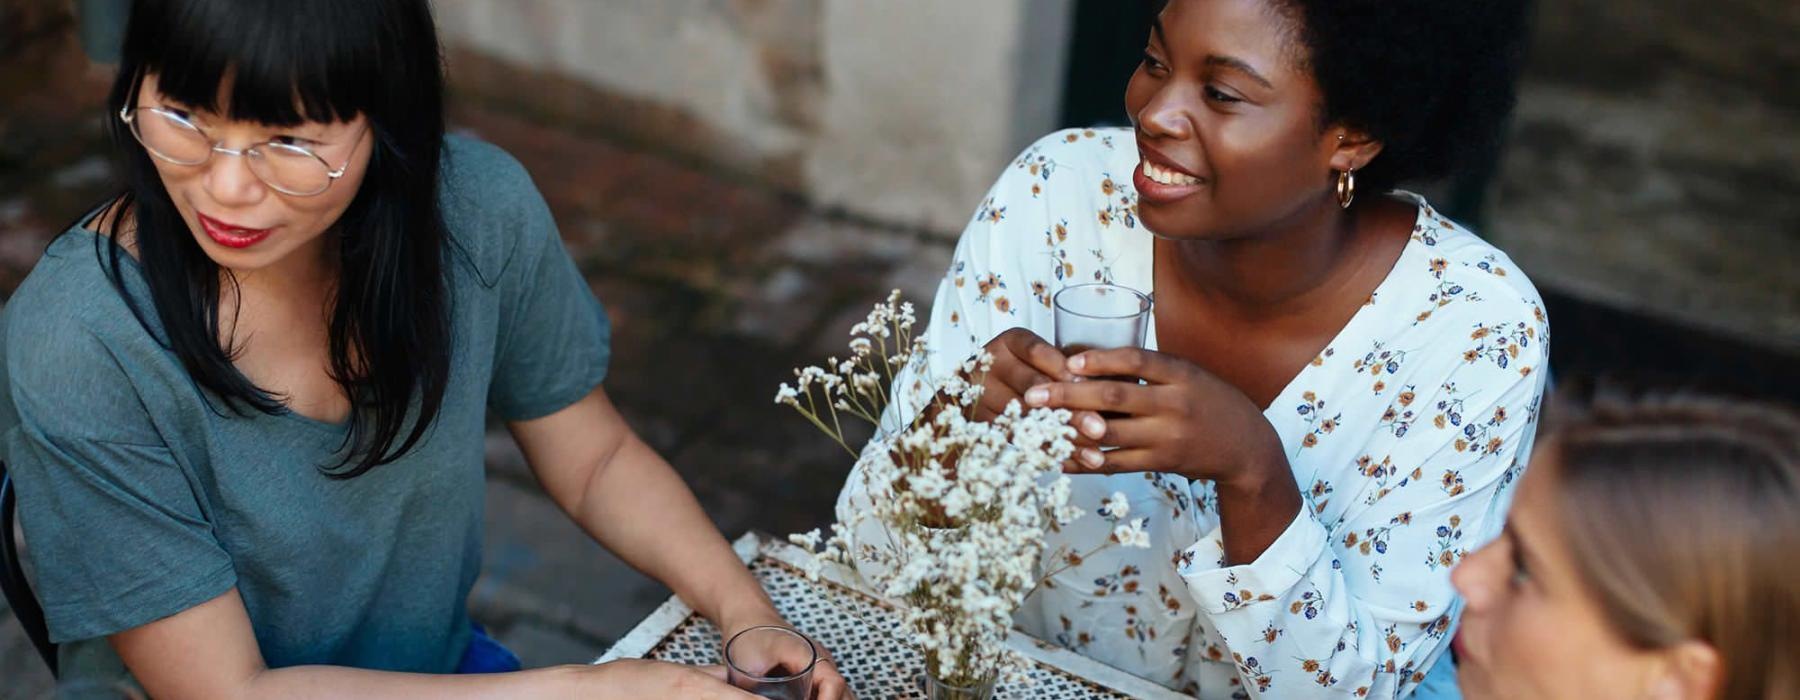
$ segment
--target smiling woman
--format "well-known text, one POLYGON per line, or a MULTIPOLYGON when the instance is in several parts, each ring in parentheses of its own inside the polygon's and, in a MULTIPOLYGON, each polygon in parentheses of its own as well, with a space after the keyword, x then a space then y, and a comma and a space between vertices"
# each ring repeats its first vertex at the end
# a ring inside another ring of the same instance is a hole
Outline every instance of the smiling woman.
MULTIPOLYGON (((444 133, 439 45, 426 0, 135 0, 107 113, 128 186, 55 240, 0 314, 0 456, 18 485, 19 512, 65 682, 133 680, 155 697, 746 697, 703 669, 637 661, 529 670, 470 621, 466 606, 481 561, 485 430, 489 410, 504 420, 551 499, 605 547, 677 592, 728 633, 782 620, 670 466, 638 439, 605 395, 611 324, 561 242, 549 209, 521 165, 495 147, 444 133)), ((827 661, 816 674, 823 699, 842 698, 844 683, 827 661)))
MULTIPOLYGON (((994 355, 978 415, 997 414, 1009 401, 1071 409, 1085 444, 1072 462, 1074 502, 1092 511, 1115 491, 1128 495, 1131 513, 1151 516, 1149 550, 1112 550, 1072 561, 1020 610, 1019 625, 1095 658, 1200 697, 1424 697, 1453 684, 1446 637, 1462 610, 1447 575, 1460 556, 1495 535, 1531 445, 1545 374, 1548 327, 1536 290, 1507 256, 1395 184, 1441 176, 1492 142, 1510 106, 1527 9, 1524 0, 1446 3, 1435 0, 1172 0, 1163 7, 1124 98, 1132 129, 1064 130, 1021 153, 981 202, 939 287, 925 339, 934 355, 896 378, 889 425, 904 424, 926 400, 914 388, 936 385, 976 351, 994 355), (1097 280, 1153 293, 1153 321, 1146 347, 1069 351, 1055 347, 1054 295, 1065 287, 1097 280)), ((1049 551, 1107 537, 1090 517, 1052 536, 1049 551)), ((872 498, 853 473, 839 499, 840 520, 872 498)))

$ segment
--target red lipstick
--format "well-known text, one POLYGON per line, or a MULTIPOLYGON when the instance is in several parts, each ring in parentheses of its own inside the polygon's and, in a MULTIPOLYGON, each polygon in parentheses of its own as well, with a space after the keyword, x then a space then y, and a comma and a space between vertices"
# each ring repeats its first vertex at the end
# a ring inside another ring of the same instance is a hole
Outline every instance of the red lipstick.
POLYGON ((242 249, 252 246, 268 237, 273 229, 252 229, 221 221, 196 212, 196 216, 209 237, 220 245, 236 249, 242 249))

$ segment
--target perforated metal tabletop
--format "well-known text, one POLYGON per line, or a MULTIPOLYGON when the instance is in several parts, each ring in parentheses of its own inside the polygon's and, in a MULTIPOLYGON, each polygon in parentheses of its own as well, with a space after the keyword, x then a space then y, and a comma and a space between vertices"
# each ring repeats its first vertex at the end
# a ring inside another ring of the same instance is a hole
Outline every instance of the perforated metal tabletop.
MULTIPOLYGON (((820 581, 810 581, 800 568, 808 554, 793 545, 754 532, 741 538, 733 545, 769 593, 780 613, 797 628, 829 649, 860 700, 922 698, 923 658, 905 641, 894 606, 865 591, 853 571, 828 564, 820 581)), ((1014 630, 1008 643, 1030 659, 1030 683, 1003 683, 997 690, 997 699, 1084 700, 1095 698, 1134 698, 1173 699, 1186 697, 1163 687, 1014 630)), ((721 664, 721 639, 717 628, 673 596, 595 662, 624 658, 646 658, 696 664, 721 664)))

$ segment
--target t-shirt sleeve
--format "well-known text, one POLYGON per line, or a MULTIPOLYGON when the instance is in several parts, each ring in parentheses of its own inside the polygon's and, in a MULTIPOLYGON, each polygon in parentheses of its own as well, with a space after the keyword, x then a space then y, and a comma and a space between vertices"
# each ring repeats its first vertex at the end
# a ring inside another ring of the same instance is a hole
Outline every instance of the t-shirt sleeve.
POLYGON ((611 322, 563 244, 549 208, 520 166, 507 157, 514 176, 495 180, 510 184, 517 215, 504 218, 502 225, 517 226, 512 254, 495 285, 499 294, 498 335, 488 402, 492 409, 506 420, 526 420, 546 416, 570 405, 587 395, 605 379, 610 358, 611 322))
POLYGON ((237 582, 231 559, 217 539, 191 470, 158 434, 143 397, 120 362, 99 339, 71 323, 45 323, 15 318, 5 331, 2 404, 10 415, 1 420, 0 453, 17 488, 20 523, 52 641, 59 643, 113 634, 168 617, 229 591, 237 582))

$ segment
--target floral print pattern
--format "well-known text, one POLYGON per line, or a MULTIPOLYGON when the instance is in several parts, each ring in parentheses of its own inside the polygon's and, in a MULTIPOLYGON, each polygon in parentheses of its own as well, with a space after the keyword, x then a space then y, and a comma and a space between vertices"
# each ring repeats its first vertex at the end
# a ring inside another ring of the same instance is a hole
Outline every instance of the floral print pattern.
MULTIPOLYGON (((1127 495, 1132 513, 1151 516, 1151 548, 1068 555, 1042 566, 1062 569, 1018 613, 1025 631, 1199 698, 1403 697, 1443 654, 1459 608, 1447 576, 1452 565, 1497 533, 1531 443, 1543 386, 1549 330, 1538 295, 1511 260, 1413 195, 1397 192, 1420 209, 1411 238, 1386 279, 1325 350, 1302 368, 1264 414, 1281 437, 1306 505, 1277 541, 1254 563, 1225 567, 1212 485, 1164 473, 1073 476, 1075 500, 1096 503, 1117 490, 1127 495)), ((1142 227, 1130 179, 1138 160, 1129 129, 1059 131, 1035 143, 1015 160, 978 206, 935 298, 926 335, 932 354, 928 364, 908 366, 895 381, 897 414, 922 404, 920 375, 941 376, 1008 327, 1023 327, 1053 338, 1052 296, 1064 286, 1102 280, 1152 292, 1152 236, 1142 227)), ((1104 537, 1102 518, 1083 518, 1052 537, 1051 550, 1104 537)), ((860 506, 854 474, 839 500, 840 513, 860 506)))

